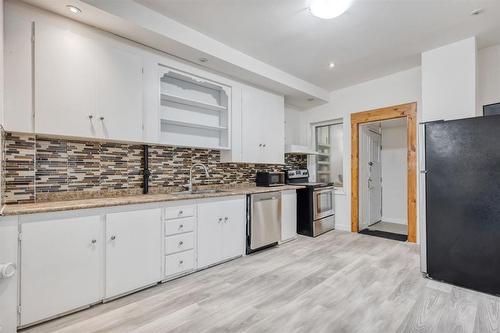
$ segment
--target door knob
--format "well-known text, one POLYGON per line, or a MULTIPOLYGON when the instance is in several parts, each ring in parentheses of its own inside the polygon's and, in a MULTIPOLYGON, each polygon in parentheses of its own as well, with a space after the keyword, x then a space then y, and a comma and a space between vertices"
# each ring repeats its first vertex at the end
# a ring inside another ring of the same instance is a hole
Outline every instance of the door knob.
POLYGON ((15 275, 16 271, 16 267, 14 263, 3 263, 5 264, 0 264, 0 278, 5 279, 9 278, 15 275))

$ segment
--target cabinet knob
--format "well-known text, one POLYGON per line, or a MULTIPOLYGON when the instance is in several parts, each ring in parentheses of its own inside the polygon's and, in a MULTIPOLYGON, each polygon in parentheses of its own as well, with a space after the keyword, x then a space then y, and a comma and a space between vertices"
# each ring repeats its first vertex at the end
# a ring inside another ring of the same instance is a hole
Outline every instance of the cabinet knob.
POLYGON ((179 224, 179 229, 182 229, 183 228, 183 224, 181 224, 180 226, 179 224))
POLYGON ((182 215, 183 214, 183 210, 180 210, 179 213, 179 215, 182 215))
POLYGON ((228 217, 226 217, 224 219, 226 223, 228 221, 228 217))
POLYGON ((116 239, 116 235, 115 237, 114 235, 109 238, 114 241, 116 239))
POLYGON ((91 120, 93 119, 93 115, 89 115, 88 117, 90 121, 91 120))
POLYGON ((266 144, 263 144, 263 147, 266 147, 266 144))
POLYGON ((0 279, 6 279, 11 277, 15 275, 16 271, 16 265, 13 263, 2 263, 4 264, 0 264, 0 279))
POLYGON ((97 240, 96 239, 92 239, 91 242, 92 244, 96 244, 97 242, 97 240))
POLYGON ((182 246, 184 244, 183 241, 179 241, 178 245, 179 243, 179 246, 182 246))
POLYGON ((184 263, 183 260, 179 260, 179 265, 182 265, 184 263))
POLYGON ((99 118, 102 122, 104 120, 104 116, 102 116, 99 118))
POLYGON ((262 147, 264 145, 260 144, 259 143, 259 147, 262 147))
POLYGON ((219 218, 218 221, 219 223, 222 222, 222 218, 219 218))

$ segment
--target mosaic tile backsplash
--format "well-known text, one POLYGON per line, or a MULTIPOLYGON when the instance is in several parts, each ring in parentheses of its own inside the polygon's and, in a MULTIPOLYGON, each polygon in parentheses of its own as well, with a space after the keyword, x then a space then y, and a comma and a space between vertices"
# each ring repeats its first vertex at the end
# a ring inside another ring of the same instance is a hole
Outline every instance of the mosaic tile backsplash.
MULTIPOLYGON (((4 133, 3 144, 3 202, 9 204, 38 202, 102 196, 132 195, 142 193, 143 146, 130 144, 70 140, 4 133)), ((148 158, 150 172, 149 193, 160 193, 176 190, 188 182, 190 166, 195 163, 203 163, 209 168, 210 177, 206 178, 201 170, 196 169, 192 175, 199 185, 221 185, 254 184, 256 171, 282 171, 288 168, 307 168, 307 157, 303 155, 285 155, 285 165, 226 163, 220 163, 220 151, 214 150, 150 145, 148 158)))

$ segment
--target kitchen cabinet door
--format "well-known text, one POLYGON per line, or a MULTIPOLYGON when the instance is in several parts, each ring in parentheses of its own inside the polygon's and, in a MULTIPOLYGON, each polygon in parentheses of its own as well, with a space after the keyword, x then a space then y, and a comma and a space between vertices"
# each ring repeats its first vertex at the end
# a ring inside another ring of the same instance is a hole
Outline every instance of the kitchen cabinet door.
POLYGON ((5 20, 4 31, 5 44, 4 51, 4 113, 3 126, 6 131, 21 132, 33 132, 32 95, 32 22, 25 18, 14 13, 10 13, 4 16, 5 20))
POLYGON ((282 218, 281 237, 281 241, 287 241, 296 238, 297 232, 297 198, 296 191, 294 190, 292 191, 286 191, 282 192, 282 218))
POLYGON ((203 268, 209 266, 221 261, 222 255, 222 224, 224 215, 219 201, 210 201, 206 202, 198 203, 198 216, 197 259, 197 268, 203 268))
POLYGON ((95 44, 91 39, 66 29, 37 22, 35 28, 36 37, 35 44, 34 78, 35 100, 35 132, 45 134, 52 134, 85 137, 94 137, 98 136, 95 117, 96 105, 96 48, 95 44), (93 120, 88 116, 94 116, 93 120))
POLYGON ((154 283, 161 280, 161 267, 162 263, 161 248, 161 208, 112 213, 106 214, 106 271, 105 298, 117 296, 154 283))
POLYGON ((110 40, 97 46, 96 58, 97 76, 97 107, 94 122, 99 132, 99 136, 109 139, 131 141, 142 141, 143 113, 143 90, 142 57, 131 50, 110 40))
POLYGON ((241 142, 242 148, 242 161, 252 163, 284 163, 284 101, 283 96, 276 95, 262 90, 247 86, 244 86, 242 90, 242 126, 242 138, 241 142))
POLYGON ((20 277, 21 289, 20 297, 21 307, 20 324, 24 325, 44 319, 94 303, 101 299, 102 277, 103 226, 100 216, 81 216, 29 221, 21 224, 22 237, 21 246, 21 273, 20 277))
POLYGON ((242 90, 241 123, 242 121, 241 129, 242 133, 241 138, 242 151, 241 153, 243 162, 262 163, 264 159, 265 132, 269 127, 266 113, 265 96, 265 92, 255 88, 247 86, 244 86, 242 90))
POLYGON ((245 251, 246 227, 246 202, 245 197, 237 197, 221 203, 221 210, 224 216, 224 219, 222 227, 222 260, 233 258, 239 256, 244 255, 245 251))

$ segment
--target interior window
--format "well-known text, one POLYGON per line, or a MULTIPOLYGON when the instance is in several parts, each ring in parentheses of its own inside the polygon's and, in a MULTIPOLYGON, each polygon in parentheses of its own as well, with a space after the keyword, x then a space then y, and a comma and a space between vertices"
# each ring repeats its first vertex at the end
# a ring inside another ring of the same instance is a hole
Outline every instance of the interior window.
POLYGON ((343 187, 343 123, 337 123, 337 124, 318 126, 315 129, 316 133, 316 150, 318 154, 316 158, 316 178, 318 182, 334 183, 336 187, 343 187))

